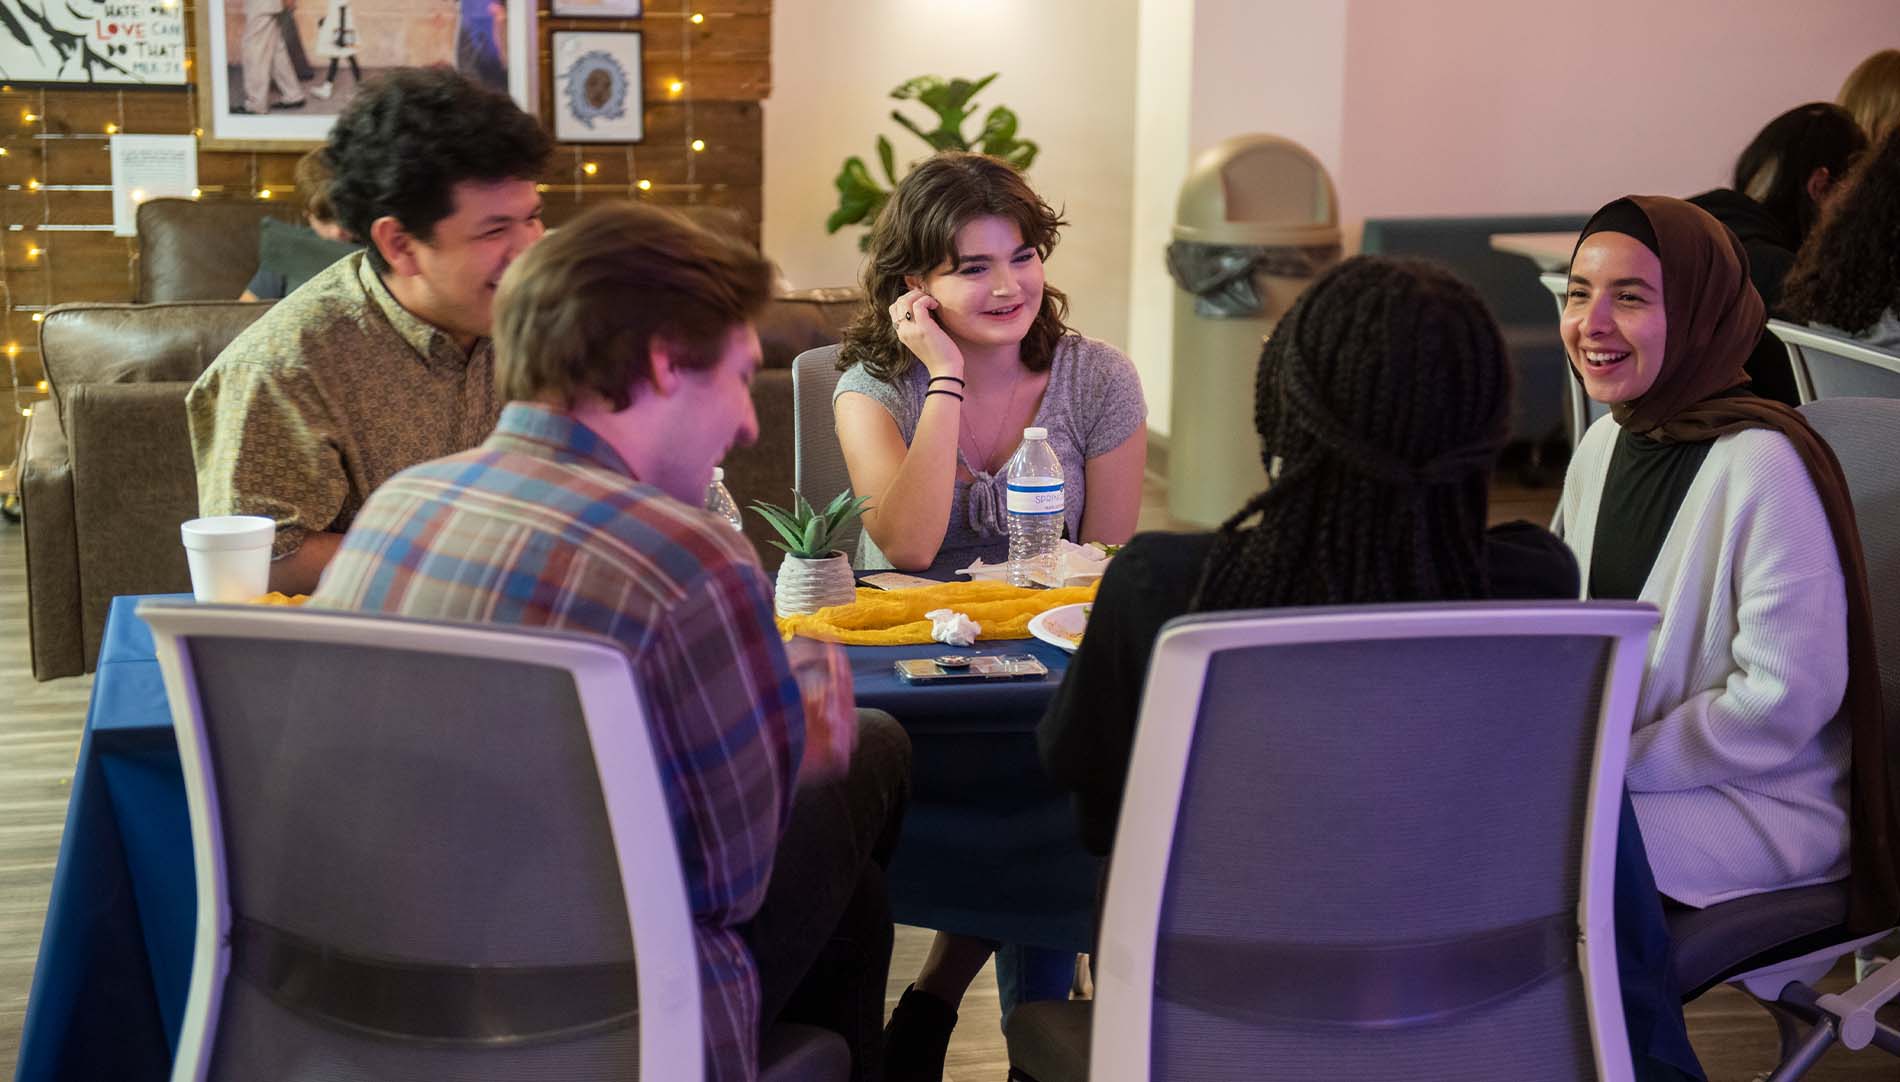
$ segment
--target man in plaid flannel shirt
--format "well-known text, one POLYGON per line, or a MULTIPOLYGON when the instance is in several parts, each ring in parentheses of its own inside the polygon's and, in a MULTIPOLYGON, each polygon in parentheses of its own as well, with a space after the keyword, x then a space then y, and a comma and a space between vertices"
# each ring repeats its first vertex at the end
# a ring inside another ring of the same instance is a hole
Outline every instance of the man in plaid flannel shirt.
POLYGON ((426 617, 586 630, 618 638, 631 655, 646 703, 697 929, 709 1078, 723 1082, 757 1076, 761 1035, 780 1019, 818 1024, 842 1033, 853 1050, 855 1079, 878 1078, 884 994, 892 932, 882 873, 900 823, 908 783, 909 739, 888 715, 850 710, 849 670, 835 646, 781 641, 773 621, 771 585, 748 541, 701 506, 715 463, 758 435, 749 384, 762 359, 753 319, 770 295, 772 268, 752 250, 655 210, 622 204, 591 211, 540 243, 511 267, 496 296, 496 376, 505 405, 496 431, 478 448, 403 470, 374 492, 353 523, 312 604, 426 617))

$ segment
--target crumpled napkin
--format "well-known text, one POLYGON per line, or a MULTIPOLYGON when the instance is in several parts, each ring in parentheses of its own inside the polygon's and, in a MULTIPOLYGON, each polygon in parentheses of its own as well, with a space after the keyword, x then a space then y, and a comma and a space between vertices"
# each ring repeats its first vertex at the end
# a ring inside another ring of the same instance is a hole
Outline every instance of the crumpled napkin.
POLYGON ((955 646, 965 647, 973 645, 981 631, 981 626, 964 613, 948 608, 931 610, 924 614, 932 623, 931 633, 933 640, 955 646))
MULTIPOLYGON (((1100 579, 1104 573, 1110 556, 1096 544, 1079 545, 1062 538, 1057 544, 1053 576, 1045 576, 1032 573, 1032 580, 1043 586, 1052 587, 1085 586, 1100 579)), ((1008 581, 1008 562, 989 563, 979 559, 956 573, 967 575, 974 581, 1008 581)))

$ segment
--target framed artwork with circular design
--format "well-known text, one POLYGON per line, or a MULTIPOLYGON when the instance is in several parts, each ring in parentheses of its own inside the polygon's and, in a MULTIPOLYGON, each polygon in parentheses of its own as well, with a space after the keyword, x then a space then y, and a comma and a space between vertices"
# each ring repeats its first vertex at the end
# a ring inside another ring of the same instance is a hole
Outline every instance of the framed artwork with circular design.
POLYGON ((551 49, 552 112, 556 138, 563 142, 598 144, 609 143, 638 143, 644 140, 642 65, 642 33, 633 31, 557 31, 552 34, 551 49))

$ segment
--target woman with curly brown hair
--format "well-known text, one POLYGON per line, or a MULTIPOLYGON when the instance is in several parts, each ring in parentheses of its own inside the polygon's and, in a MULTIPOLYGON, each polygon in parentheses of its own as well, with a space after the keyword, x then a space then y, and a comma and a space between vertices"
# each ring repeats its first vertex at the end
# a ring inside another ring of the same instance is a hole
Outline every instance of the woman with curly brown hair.
POLYGON ((1005 555, 1004 470, 1026 426, 1043 427, 1064 468, 1065 526, 1071 540, 1123 543, 1134 533, 1146 449, 1145 410, 1138 375, 1126 355, 1065 327, 1066 297, 1044 281, 1044 265, 1064 222, 1009 163, 982 155, 944 152, 920 163, 899 185, 873 228, 864 277, 865 307, 844 335, 833 413, 854 492, 869 497, 857 566, 953 571, 979 557, 994 562, 1005 555))
POLYGON ((1900 353, 1900 128, 1896 128, 1879 141, 1848 175, 1820 223, 1799 252, 1784 288, 1783 309, 1790 318, 1814 325, 1817 329, 1853 337, 1880 349, 1900 353))
MULTIPOLYGON (((1005 468, 1027 426, 1043 428, 1064 469, 1064 526, 1070 539, 1125 543, 1135 529, 1146 450, 1145 407, 1138 376, 1130 360, 1112 346, 1075 334, 1065 325, 1066 297, 1044 281, 1044 264, 1065 222, 1006 161, 975 154, 945 152, 922 161, 900 182, 873 228, 863 280, 866 305, 844 336, 833 406, 837 431, 855 493, 869 497, 856 567, 901 567, 943 577, 978 558, 994 563, 1006 559, 1005 468)), ((885 1074, 888 1082, 936 1082, 964 992, 997 945, 976 937, 939 932, 914 985, 901 996, 886 1033, 885 1074)), ((997 952, 997 982, 1005 1016, 1017 1001, 1066 996, 1074 955, 1026 946, 997 952)))

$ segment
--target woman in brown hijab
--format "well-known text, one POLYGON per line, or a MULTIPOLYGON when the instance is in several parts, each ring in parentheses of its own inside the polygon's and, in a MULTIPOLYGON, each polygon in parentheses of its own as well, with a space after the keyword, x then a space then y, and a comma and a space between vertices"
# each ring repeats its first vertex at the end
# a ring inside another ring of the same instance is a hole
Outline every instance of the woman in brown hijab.
POLYGON ((1735 236, 1700 209, 1676 199, 1637 196, 1615 201, 1592 217, 1575 250, 1561 337, 1588 394, 1612 408, 1584 437, 1570 466, 1555 525, 1578 556, 1587 597, 1648 600, 1662 611, 1634 724, 1627 782, 1659 890, 1671 900, 1698 908, 1757 893, 1843 879, 1854 869, 1848 926, 1857 932, 1891 926, 1900 910, 1882 717, 1863 562, 1847 488, 1832 453, 1794 409, 1750 395, 1742 367, 1764 323, 1763 307, 1735 236))

